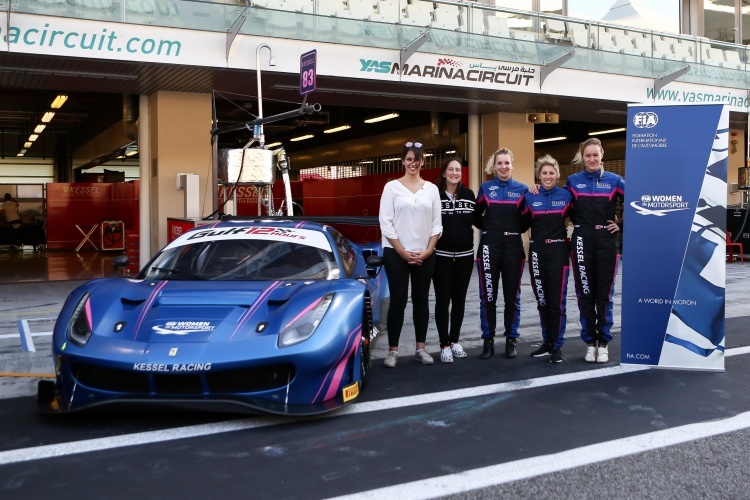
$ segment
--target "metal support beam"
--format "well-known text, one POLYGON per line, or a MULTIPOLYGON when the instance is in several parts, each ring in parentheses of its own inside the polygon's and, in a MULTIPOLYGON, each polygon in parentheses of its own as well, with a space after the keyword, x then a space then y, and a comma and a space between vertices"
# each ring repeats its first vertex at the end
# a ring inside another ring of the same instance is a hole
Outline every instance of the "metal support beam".
POLYGON ((543 84, 545 80, 552 72, 560 67, 575 55, 575 49, 570 49, 564 53, 557 56, 549 61, 544 62, 541 67, 540 72, 540 89, 543 84))
POLYGON ((656 99, 656 94, 664 87, 668 84, 690 71, 691 67, 690 65, 686 65, 670 73, 667 73, 658 77, 654 81, 654 96, 656 99))
POLYGON ((233 43, 235 39, 247 18, 249 14, 248 8, 245 8, 240 14, 236 21, 235 21, 227 34, 226 49, 226 60, 228 61, 230 51, 233 43))
POLYGON ((429 30, 422 33, 416 38, 403 47, 400 52, 400 68, 402 68, 411 55, 419 49, 427 40, 431 34, 429 30))

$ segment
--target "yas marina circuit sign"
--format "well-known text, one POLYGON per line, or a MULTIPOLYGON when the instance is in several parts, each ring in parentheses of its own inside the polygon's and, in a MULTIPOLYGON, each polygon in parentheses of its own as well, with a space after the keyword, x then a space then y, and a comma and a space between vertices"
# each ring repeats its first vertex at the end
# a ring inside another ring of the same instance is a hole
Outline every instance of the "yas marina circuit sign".
POLYGON ((622 322, 622 363, 660 367, 718 371, 724 371, 725 327, 725 244, 729 109, 727 105, 629 105, 626 153, 626 173, 627 185, 624 210, 624 246, 622 322))

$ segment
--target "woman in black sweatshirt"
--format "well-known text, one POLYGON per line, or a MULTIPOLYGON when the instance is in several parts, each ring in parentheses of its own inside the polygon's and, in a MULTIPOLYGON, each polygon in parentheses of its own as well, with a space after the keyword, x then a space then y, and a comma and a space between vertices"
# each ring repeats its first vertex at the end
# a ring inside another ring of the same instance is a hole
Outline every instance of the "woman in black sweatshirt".
POLYGON ((459 343, 460 331, 464 316, 465 302, 468 287, 474 265, 473 222, 475 202, 475 194, 461 183, 462 173, 462 161, 457 158, 447 158, 442 166, 440 178, 436 182, 440 195, 443 232, 437 243, 435 251, 437 257, 433 274, 433 282, 435 293, 435 319, 440 341, 441 351, 440 360, 445 363, 451 363, 454 359, 467 357, 466 353, 459 343))

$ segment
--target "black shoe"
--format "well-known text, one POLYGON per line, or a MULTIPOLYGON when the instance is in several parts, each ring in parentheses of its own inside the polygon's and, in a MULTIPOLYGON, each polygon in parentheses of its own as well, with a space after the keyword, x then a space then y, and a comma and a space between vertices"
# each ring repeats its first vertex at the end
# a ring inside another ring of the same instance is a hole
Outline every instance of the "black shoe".
POLYGON ((563 362, 564 359, 560 348, 557 349, 552 349, 551 353, 551 357, 549 361, 552 363, 559 363, 563 362))
POLYGON ((547 356, 552 354, 553 350, 551 346, 548 343, 544 342, 538 349, 531 353, 532 358, 533 357, 542 357, 547 356))
POLYGON ((484 339, 484 343, 482 351, 480 355, 480 359, 487 359, 491 358, 494 354, 494 339, 484 339))
POLYGON ((505 354, 507 358, 513 358, 517 357, 517 348, 516 350, 517 339, 513 339, 507 338, 505 345, 505 354))

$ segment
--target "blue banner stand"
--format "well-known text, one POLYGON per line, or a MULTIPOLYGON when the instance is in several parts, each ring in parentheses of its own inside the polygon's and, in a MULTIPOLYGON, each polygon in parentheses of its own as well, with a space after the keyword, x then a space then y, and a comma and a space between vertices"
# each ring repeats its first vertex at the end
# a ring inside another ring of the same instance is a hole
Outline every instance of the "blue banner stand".
POLYGON ((629 105, 626 145, 626 188, 623 217, 622 340, 621 363, 625 365, 649 365, 654 367, 717 371, 724 371, 725 327, 725 246, 729 111, 725 105, 652 105, 629 105))

